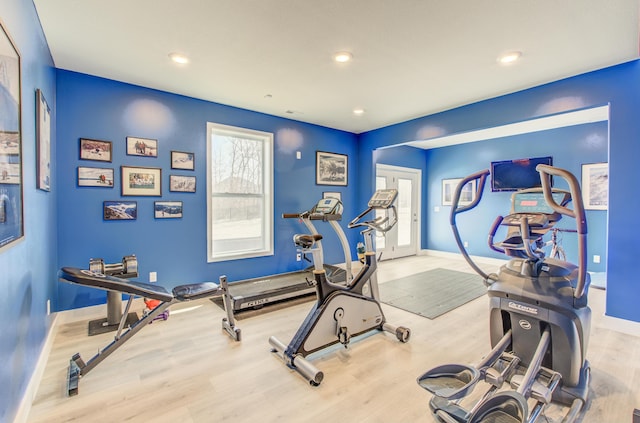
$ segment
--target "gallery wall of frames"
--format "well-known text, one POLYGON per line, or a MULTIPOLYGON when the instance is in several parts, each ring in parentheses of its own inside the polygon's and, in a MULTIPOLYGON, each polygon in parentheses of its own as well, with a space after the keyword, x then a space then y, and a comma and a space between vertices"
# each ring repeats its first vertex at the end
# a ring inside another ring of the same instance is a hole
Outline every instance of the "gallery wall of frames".
MULTIPOLYGON (((158 201, 154 201, 152 210, 138 210, 138 201, 126 199, 115 199, 115 195, 106 195, 102 206, 103 220, 109 221, 118 220, 136 220, 140 212, 152 214, 156 219, 177 219, 183 217, 183 202, 172 199, 163 200, 162 173, 162 166, 152 161, 158 159, 159 140, 129 136, 122 140, 126 149, 126 157, 131 156, 150 158, 150 166, 143 166, 121 163, 115 168, 113 162, 113 144, 118 141, 83 138, 79 138, 79 159, 87 163, 77 167, 77 187, 84 189, 119 189, 120 197, 159 197, 158 201), (115 182, 119 176, 119 183, 115 182)), ((196 177, 187 173, 195 170, 195 156, 194 152, 170 151, 170 169, 168 193, 196 193, 196 177)))

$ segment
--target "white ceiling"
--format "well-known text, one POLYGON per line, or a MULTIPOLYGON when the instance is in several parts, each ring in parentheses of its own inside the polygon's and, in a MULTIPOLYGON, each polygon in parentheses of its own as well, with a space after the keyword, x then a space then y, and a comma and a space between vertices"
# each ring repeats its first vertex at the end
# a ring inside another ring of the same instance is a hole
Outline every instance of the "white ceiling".
POLYGON ((89 74, 338 129, 359 133, 639 58, 639 0, 296 0, 34 0, 56 67, 89 74), (512 49, 524 52, 520 61, 508 67, 497 64, 497 56, 512 49), (354 55, 351 63, 341 64, 332 61, 333 52, 348 50, 354 55), (186 65, 176 65, 167 58, 170 52, 184 53, 192 60, 186 65), (365 114, 357 117, 351 112, 356 107, 365 108, 365 114))

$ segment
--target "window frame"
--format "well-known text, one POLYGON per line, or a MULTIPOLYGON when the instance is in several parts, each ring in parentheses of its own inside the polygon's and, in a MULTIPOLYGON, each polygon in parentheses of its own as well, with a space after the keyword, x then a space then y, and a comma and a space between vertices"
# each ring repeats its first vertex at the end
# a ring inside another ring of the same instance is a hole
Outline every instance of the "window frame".
POLYGON ((274 192, 273 184, 274 176, 274 137, 273 133, 222 124, 207 122, 206 152, 207 156, 206 170, 207 176, 207 262, 218 262, 274 255, 274 192), (228 193, 214 194, 212 184, 212 155, 214 134, 231 135, 241 138, 260 140, 263 144, 263 194, 246 194, 246 197, 262 197, 264 200, 262 217, 263 221, 263 236, 265 248, 253 250, 244 250, 232 253, 216 254, 213 250, 213 223, 212 218, 213 212, 212 207, 214 196, 222 197, 231 195, 236 196, 237 194, 228 193))

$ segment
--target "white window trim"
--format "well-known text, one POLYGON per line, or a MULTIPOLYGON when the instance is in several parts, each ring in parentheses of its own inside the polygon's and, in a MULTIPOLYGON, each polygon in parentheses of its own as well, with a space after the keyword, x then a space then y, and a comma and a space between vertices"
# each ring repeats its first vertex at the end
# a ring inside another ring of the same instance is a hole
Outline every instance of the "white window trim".
POLYGON ((274 155, 273 153, 274 137, 273 133, 260 131, 239 127, 207 122, 206 150, 207 158, 207 165, 206 169, 207 181, 207 262, 217 262, 274 255, 274 191, 273 187, 274 171, 274 155), (263 170, 264 191, 265 204, 264 217, 265 238, 267 238, 267 248, 259 250, 243 253, 236 253, 213 256, 212 221, 211 199, 212 199, 211 169, 212 139, 211 137, 214 132, 218 133, 241 134, 248 137, 261 139, 266 144, 263 170))

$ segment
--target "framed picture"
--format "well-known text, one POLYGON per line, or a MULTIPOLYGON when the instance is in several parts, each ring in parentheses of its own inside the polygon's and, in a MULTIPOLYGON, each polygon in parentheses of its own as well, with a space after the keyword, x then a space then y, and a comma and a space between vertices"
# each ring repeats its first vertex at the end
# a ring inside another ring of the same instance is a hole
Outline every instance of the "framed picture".
POLYGON ((10 36, 0 20, 0 93, 2 93, 2 105, 0 109, 0 249, 24 237, 23 200, 22 169, 21 97, 21 58, 10 36))
POLYGON ((138 156, 153 157, 157 157, 158 154, 157 149, 157 140, 135 137, 126 137, 126 146, 127 144, 126 153, 128 155, 138 156))
MULTIPOLYGON (((453 206, 453 199, 457 186, 462 180, 462 178, 454 178, 450 179, 442 179, 442 206, 453 206)), ((475 199, 476 189, 476 181, 474 180, 468 182, 463 188, 460 195, 459 205, 464 206, 470 204, 475 199)))
POLYGON ((51 163, 51 145, 50 147, 51 134, 50 109, 40 89, 36 89, 36 121, 37 157, 37 188, 46 191, 50 191, 51 163))
POLYGON ((194 153, 174 151, 171 151, 171 168, 173 169, 194 170, 195 166, 194 153))
POLYGON ((112 143, 109 141, 96 140, 94 139, 80 138, 80 159, 87 160, 110 162, 112 161, 112 143))
POLYGON ((582 190, 584 205, 586 210, 608 210, 608 189, 609 185, 608 180, 608 163, 597 163, 593 164, 582 164, 582 190))
POLYGON ((77 167, 77 183, 79 187, 92 187, 113 188, 114 184, 114 169, 110 168, 77 167))
POLYGON ((341 200, 341 193, 339 192, 323 192, 323 199, 330 198, 334 198, 339 200, 340 202, 341 200))
POLYGON ((0 184, 20 185, 21 181, 20 167, 20 163, 9 163, 0 161, 0 184))
POLYGON ((103 220, 137 220, 137 202, 133 201, 103 201, 103 220))
POLYGON ((347 186, 347 175, 348 157, 345 155, 327 152, 317 151, 316 154, 316 185, 330 185, 347 186))
POLYGON ((190 176, 170 175, 170 185, 169 190, 175 192, 185 192, 196 193, 196 176, 190 176))
POLYGON ((161 196, 161 168, 121 166, 121 178, 122 196, 161 196))
POLYGON ((172 218, 182 218, 183 212, 183 203, 180 201, 155 201, 154 204, 154 217, 159 219, 172 218))

